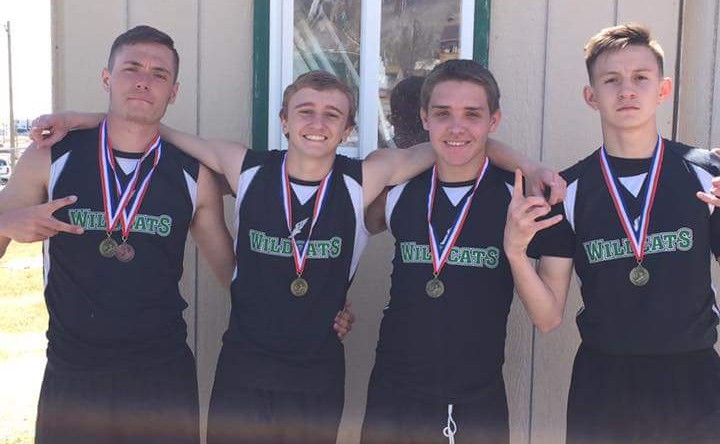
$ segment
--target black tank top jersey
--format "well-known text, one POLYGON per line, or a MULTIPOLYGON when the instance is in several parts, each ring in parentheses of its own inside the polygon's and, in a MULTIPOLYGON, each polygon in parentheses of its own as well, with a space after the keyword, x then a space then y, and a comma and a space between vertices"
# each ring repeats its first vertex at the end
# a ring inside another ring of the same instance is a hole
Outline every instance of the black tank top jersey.
MULTIPOLYGON (((600 167, 599 150, 562 173, 568 184, 568 194, 564 203, 556 206, 553 212, 565 214, 563 222, 538 234, 529 254, 573 258, 576 270, 581 282, 581 292, 584 305, 576 318, 583 342, 590 347, 610 353, 661 354, 689 351, 712 347, 717 338, 718 313, 710 272, 712 255, 720 254, 720 215, 694 195, 699 190, 709 191, 711 178, 719 173, 717 160, 706 151, 665 140, 665 153, 651 215, 643 265, 650 272, 650 281, 644 286, 634 286, 629 279, 630 270, 636 266, 636 261, 615 209, 600 167)), ((634 181, 640 190, 639 199, 628 191, 629 184, 619 187, 631 214, 630 219, 635 220, 641 213, 651 159, 626 159, 609 157, 611 167, 616 175, 628 183, 634 181)))
MULTIPOLYGON (((511 174, 490 165, 476 192, 463 228, 439 277, 445 285, 445 293, 436 299, 427 296, 425 285, 433 276, 427 221, 427 200, 431 177, 431 169, 404 184, 393 188, 388 195, 386 213, 388 224, 396 240, 391 283, 391 298, 384 312, 376 355, 375 373, 409 394, 448 403, 469 400, 482 395, 483 389, 500 376, 504 358, 507 317, 513 296, 513 283, 510 268, 503 251, 503 235, 507 209, 511 196, 511 174)), ((432 218, 439 242, 456 219, 464 200, 455 207, 442 190, 437 189, 432 218)))
MULTIPOLYGON (((98 245, 106 238, 105 221, 98 162, 98 129, 72 132, 53 148, 49 195, 51 199, 72 195, 79 196, 76 203, 55 213, 58 219, 85 227, 84 235, 61 233, 49 239, 46 250, 46 284, 45 295, 50 316, 48 355, 49 363, 57 368, 80 369, 119 369, 166 360, 182 352, 185 346, 186 325, 181 314, 187 305, 179 293, 178 282, 182 275, 184 250, 188 230, 193 214, 199 164, 168 143, 163 143, 161 156, 127 241, 135 248, 136 256, 130 263, 122 263, 114 258, 104 258, 99 254, 98 245)), ((112 234, 114 241, 121 243, 119 227, 112 234)), ((139 157, 116 152, 116 159, 139 157)))
MULTIPOLYGON (((280 151, 255 152, 250 150, 246 155, 237 189, 236 214, 237 218, 236 271, 231 287, 232 305, 230 324, 224 336, 224 348, 242 354, 241 365, 237 370, 238 381, 251 387, 287 390, 313 390, 344 382, 344 349, 332 328, 335 315, 344 305, 347 292, 368 236, 363 219, 362 178, 362 162, 341 156, 336 157, 323 206, 311 236, 306 265, 302 276, 310 285, 306 295, 299 297, 291 294, 290 285, 297 276, 283 204, 282 181, 282 161, 285 153, 280 151)), ((293 224, 308 218, 307 222, 295 237, 300 247, 307 240, 316 193, 302 205, 292 190, 293 224)))

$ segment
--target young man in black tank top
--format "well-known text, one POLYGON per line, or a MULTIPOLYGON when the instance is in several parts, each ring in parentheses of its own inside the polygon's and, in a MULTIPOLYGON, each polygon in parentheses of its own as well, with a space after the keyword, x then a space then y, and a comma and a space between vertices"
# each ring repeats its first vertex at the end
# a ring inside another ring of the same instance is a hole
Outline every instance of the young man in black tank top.
POLYGON ((590 83, 583 89, 586 103, 600 114, 604 146, 562 173, 568 183, 567 199, 553 210, 551 221, 564 220, 543 232, 536 220, 549 212, 534 201, 516 194, 509 210, 505 244, 518 291, 535 325, 545 332, 561 323, 573 265, 580 279, 584 308, 576 315, 582 343, 576 355, 568 403, 567 443, 597 444, 612 442, 653 444, 716 443, 720 429, 720 360, 713 347, 717 339, 718 311, 710 275, 711 257, 720 255, 720 216, 714 206, 713 176, 719 176, 718 159, 710 153, 659 137, 655 111, 671 94, 671 80, 663 76, 663 52, 642 25, 630 24, 605 29, 590 39, 586 47, 586 62, 590 83), (527 257, 540 257, 537 272, 527 257))
POLYGON ((23 154, 7 187, 0 192, 0 251, 4 252, 9 240, 28 241, 50 238, 46 246, 46 301, 50 315, 48 361, 39 402, 36 435, 36 443, 152 443, 156 444, 199 443, 197 383, 193 356, 186 344, 186 327, 181 314, 186 305, 178 290, 187 231, 191 230, 198 246, 220 280, 229 283, 232 270, 231 239, 225 226, 219 191, 211 172, 157 136, 162 116, 177 94, 178 55, 169 36, 155 29, 139 25, 116 38, 102 79, 110 100, 106 123, 100 128, 74 132, 58 143, 53 151, 32 146, 23 154))

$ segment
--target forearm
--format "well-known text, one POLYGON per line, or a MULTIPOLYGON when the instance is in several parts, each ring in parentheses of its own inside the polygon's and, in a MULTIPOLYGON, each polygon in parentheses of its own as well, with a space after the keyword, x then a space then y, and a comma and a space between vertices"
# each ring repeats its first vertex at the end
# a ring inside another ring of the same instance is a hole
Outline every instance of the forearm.
POLYGON ((4 255, 9 244, 11 240, 10 238, 0 235, 0 257, 1 259, 4 255))
POLYGON ((65 122, 67 130, 71 130, 86 129, 97 127, 102 122, 105 117, 105 113, 89 113, 70 111, 60 112, 59 114, 65 122))
POLYGON ((436 156, 431 144, 429 142, 425 142, 406 149, 379 150, 379 153, 388 153, 388 165, 391 165, 392 170, 388 185, 396 185, 405 182, 409 180, 431 167, 436 162, 436 156))
POLYGON ((524 254, 517 254, 508 257, 515 285, 516 292, 521 299, 534 325, 543 332, 551 331, 561 323, 564 309, 564 305, 559 298, 544 282, 538 274, 530 259, 524 254))
POLYGON ((506 144, 493 138, 488 138, 486 146, 487 155, 494 164, 499 167, 508 171, 513 171, 518 168, 526 175, 530 174, 535 169, 541 166, 540 162, 532 159, 506 144))

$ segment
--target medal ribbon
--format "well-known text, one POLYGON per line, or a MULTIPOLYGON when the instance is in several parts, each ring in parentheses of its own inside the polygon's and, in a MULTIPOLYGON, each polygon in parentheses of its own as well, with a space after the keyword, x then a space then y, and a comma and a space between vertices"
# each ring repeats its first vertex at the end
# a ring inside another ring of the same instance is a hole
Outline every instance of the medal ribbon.
POLYGON ((123 188, 117 173, 115 158, 112 152, 110 140, 107 130, 107 120, 104 120, 100 130, 99 151, 100 174, 107 233, 111 233, 119 223, 121 223, 123 240, 128 237, 132 224, 139 211, 140 207, 150 183, 151 178, 160 160, 162 148, 162 143, 158 135, 154 137, 149 146, 139 161, 127 185, 123 188), (143 163, 154 153, 150 169, 143 175, 143 163), (114 179, 115 188, 113 192, 110 178, 114 179), (138 182, 140 182, 140 187, 136 193, 138 182))
POLYGON ((430 189, 428 194, 427 209, 427 218, 430 249, 435 277, 439 274, 447 261, 450 253, 458 238, 467 217, 475 193, 487 170, 489 163, 488 159, 486 158, 471 191, 468 195, 458 216, 449 233, 449 240, 442 248, 438 245, 435 233, 431 221, 431 217, 439 181, 437 173, 437 167, 433 166, 430 189))
POLYGON ((617 178, 612 171, 604 145, 600 151, 600 161, 604 179, 612 198, 615 209, 619 217, 622 226, 630 242, 635 257, 638 263, 641 263, 644 257, 650 218, 651 213, 662 167, 662 162, 664 154, 664 143, 661 137, 658 136, 658 141, 652 161, 651 167, 648 178, 648 184, 644 198, 644 203, 638 230, 635 230, 629 216, 629 212, 620 192, 617 178))
MULTIPOLYGON (((321 212, 325 199, 333 170, 331 170, 322 180, 317 190, 312 217, 307 239, 304 243, 301 252, 295 239, 296 236, 289 237, 292 247, 293 256, 296 270, 298 276, 302 275, 306 262, 308 249, 312 232, 321 212)), ((285 216, 289 233, 292 233, 293 227, 292 204, 292 193, 290 185, 290 181, 287 172, 286 164, 287 154, 283 159, 281 176, 285 216)))

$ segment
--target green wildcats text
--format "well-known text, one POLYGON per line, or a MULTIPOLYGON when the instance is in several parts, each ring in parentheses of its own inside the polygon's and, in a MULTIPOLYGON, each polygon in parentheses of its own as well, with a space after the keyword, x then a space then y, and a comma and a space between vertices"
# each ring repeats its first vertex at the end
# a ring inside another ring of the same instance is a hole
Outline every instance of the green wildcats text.
MULTIPOLYGON (((647 236, 647 241, 644 250, 644 254, 650 254, 681 251, 689 251, 693 246, 693 231, 689 228, 683 227, 676 231, 655 233, 647 236)), ((635 256, 628 238, 621 239, 608 240, 600 239, 584 242, 583 245, 590 264, 635 256)))
MULTIPOLYGON (((453 265, 493 269, 498 267, 500 252, 499 248, 495 247, 478 248, 472 247, 453 247, 446 262, 453 265)), ((428 264, 432 263, 429 245, 419 245, 415 242, 402 242, 400 245, 401 255, 403 263, 409 263, 428 264)))
MULTIPOLYGON (((290 239, 271 236, 266 235, 264 232, 250 229, 249 234, 250 249, 255 252, 270 255, 286 257, 292 257, 292 245, 290 239)), ((336 236, 326 240, 311 240, 308 246, 307 255, 308 259, 320 259, 337 258, 340 254, 342 250, 342 239, 336 236)), ((305 241, 297 241, 298 249, 302 250, 305 241)))
MULTIPOLYGON (((166 215, 154 216, 138 214, 135 219, 131 228, 131 232, 158 235, 162 237, 166 237, 172 232, 172 217, 166 215)), ((70 223, 82 227, 86 230, 98 230, 105 231, 107 225, 104 212, 94 211, 87 209, 68 209, 70 223)), ((120 230, 120 224, 114 229, 120 230)))

